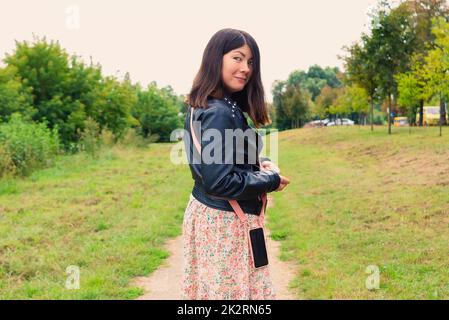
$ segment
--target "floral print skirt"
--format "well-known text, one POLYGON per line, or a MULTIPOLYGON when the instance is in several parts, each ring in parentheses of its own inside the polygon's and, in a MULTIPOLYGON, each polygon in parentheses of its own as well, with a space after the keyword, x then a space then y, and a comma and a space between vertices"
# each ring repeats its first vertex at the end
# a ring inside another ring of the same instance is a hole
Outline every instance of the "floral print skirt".
MULTIPOLYGON (((256 300, 275 299, 275 290, 270 278, 269 265, 255 269, 253 263, 249 245, 248 232, 236 214, 237 213, 211 208, 200 202, 191 194, 185 211, 183 223, 183 255, 184 261, 182 281, 182 299, 189 300, 256 300)), ((258 215, 247 214, 246 216, 252 229, 258 227, 258 215)))

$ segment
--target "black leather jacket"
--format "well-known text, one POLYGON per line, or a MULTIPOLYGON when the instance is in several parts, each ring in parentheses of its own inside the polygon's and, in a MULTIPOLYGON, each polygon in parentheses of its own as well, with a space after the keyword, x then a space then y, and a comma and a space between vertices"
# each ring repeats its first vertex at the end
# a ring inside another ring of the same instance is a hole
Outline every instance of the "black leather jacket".
POLYGON ((201 159, 193 143, 190 127, 190 121, 191 107, 188 108, 185 123, 185 129, 187 134, 184 139, 188 161, 194 183, 192 194, 197 200, 212 208, 228 211, 234 211, 227 200, 237 200, 244 213, 259 215, 262 205, 261 195, 276 190, 280 184, 280 175, 274 171, 260 171, 258 164, 260 160, 270 159, 259 159, 259 154, 263 147, 262 140, 259 134, 249 126, 246 118, 241 109, 227 97, 223 99, 208 99, 208 108, 194 108, 193 117, 193 125, 197 139, 201 144, 202 153, 208 150, 210 155, 215 155, 215 151, 209 151, 221 149, 222 161, 209 164, 204 162, 204 153, 201 159), (251 129, 257 138, 253 139, 245 138, 244 149, 237 147, 234 139, 233 144, 233 154, 225 152, 225 129, 240 129, 244 130, 251 129), (211 138, 204 135, 206 129, 216 129, 221 135, 222 139, 211 138), (244 161, 236 161, 238 154, 244 161), (196 157, 196 164, 193 157, 196 157), (200 122, 200 126, 195 121, 200 122))

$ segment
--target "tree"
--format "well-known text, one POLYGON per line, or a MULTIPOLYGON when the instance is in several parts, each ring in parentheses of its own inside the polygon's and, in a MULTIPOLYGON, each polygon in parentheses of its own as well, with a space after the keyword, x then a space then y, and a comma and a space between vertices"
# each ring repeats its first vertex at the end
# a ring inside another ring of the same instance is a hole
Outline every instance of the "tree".
POLYGON ((273 108, 275 109, 276 117, 276 126, 279 130, 283 130, 289 127, 289 122, 287 116, 286 110, 285 110, 282 97, 285 91, 286 87, 286 82, 284 81, 277 80, 272 84, 273 104, 273 108))
POLYGON ((400 6, 392 10, 388 2, 381 1, 379 8, 372 21, 371 35, 369 37, 364 34, 365 42, 369 52, 378 51, 374 56, 374 64, 377 69, 377 82, 381 92, 382 96, 387 98, 388 104, 388 133, 391 134, 391 124, 392 96, 397 97, 397 84, 395 75, 408 71, 410 67, 410 61, 413 50, 415 38, 409 19, 411 14, 406 6, 400 6))
POLYGON ((325 117, 330 114, 332 113, 330 112, 329 111, 330 107, 334 104, 338 96, 338 92, 337 90, 326 85, 322 89, 319 95, 316 99, 314 112, 316 116, 317 115, 321 117, 319 118, 325 117))
POLYGON ((333 68, 327 67, 323 69, 320 65, 313 65, 309 67, 307 72, 299 70, 293 71, 289 76, 286 83, 291 86, 299 86, 307 91, 311 94, 311 98, 314 102, 316 98, 320 93, 323 87, 327 85, 332 88, 341 87, 341 81, 339 80, 339 76, 341 73, 337 67, 333 68))
POLYGON ((144 90, 139 88, 137 92, 137 102, 132 109, 132 114, 134 118, 138 119, 141 127, 141 134, 145 137, 155 134, 159 135, 161 141, 170 141, 170 136, 171 132, 182 125, 179 115, 179 109, 174 103, 172 99, 167 99, 166 92, 157 88, 156 84, 152 83, 144 90))
POLYGON ((351 103, 345 94, 346 90, 345 86, 342 88, 337 88, 333 90, 335 98, 333 99, 332 103, 329 107, 329 114, 335 115, 336 119, 340 118, 341 119, 344 114, 349 114, 351 111, 351 103))
POLYGON ((302 126, 305 122, 307 118, 309 110, 310 105, 309 104, 311 97, 309 93, 298 86, 287 85, 286 90, 282 98, 282 102, 287 118, 290 119, 290 128, 298 128, 302 126))
POLYGON ((346 49, 349 53, 349 55, 341 58, 345 61, 346 79, 347 85, 356 85, 364 89, 369 99, 371 114, 370 120, 372 132, 374 129, 373 125, 374 117, 374 103, 379 99, 378 92, 378 80, 376 64, 377 59, 376 55, 378 54, 375 46, 370 44, 370 39, 368 36, 364 35, 360 44, 356 43, 346 49))
POLYGON ((316 103, 318 97, 324 87, 337 88, 342 86, 341 80, 342 74, 338 68, 327 67, 323 68, 317 65, 310 66, 307 72, 300 70, 293 71, 285 81, 276 80, 273 84, 272 90, 273 98, 273 106, 276 116, 276 127, 280 130, 299 127, 303 125, 311 115, 322 117, 326 114, 325 110, 320 108, 316 103))
POLYGON ((121 138, 126 128, 134 125, 138 125, 138 121, 132 116, 132 108, 137 104, 138 100, 136 90, 128 80, 120 82, 114 77, 109 76, 105 77, 99 90, 99 96, 96 100, 95 113, 94 119, 99 123, 101 129, 106 127, 113 132, 117 138, 121 138))
POLYGON ((16 112, 22 114, 24 118, 31 119, 37 110, 32 107, 32 97, 29 91, 22 84, 16 73, 15 67, 8 66, 4 68, 0 68, 0 122, 8 122, 12 114, 16 112))
MULTIPOLYGON (((415 43, 413 56, 414 64, 415 66, 422 66, 428 51, 435 48, 435 36, 432 31, 432 19, 439 17, 445 17, 449 15, 449 8, 446 0, 409 0, 402 3, 401 6, 407 6, 410 13, 410 19, 412 26, 413 32, 415 35, 415 43)), ((423 126, 423 116, 424 96, 419 102, 419 125, 423 126)), ((426 85, 424 78, 419 77, 419 85, 422 91, 426 85)), ((419 71, 419 67, 414 69, 419 71)))
POLYGON ((420 102, 423 98, 423 91, 416 73, 412 72, 406 72, 408 73, 403 73, 396 76, 398 84, 398 92, 399 94, 398 99, 398 103, 403 106, 407 109, 408 119, 410 124, 415 123, 416 110, 419 106, 420 102))
POLYGON ((34 121, 47 123, 50 128, 58 127, 60 136, 62 141, 65 145, 77 139, 76 130, 81 122, 85 119, 85 105, 74 96, 72 96, 70 91, 72 71, 69 64, 69 56, 61 47, 58 42, 47 42, 45 38, 41 39, 35 37, 35 42, 31 45, 26 42, 16 42, 16 48, 12 55, 7 54, 4 60, 7 65, 14 68, 17 72, 17 76, 21 79, 22 86, 32 95, 31 103, 36 110, 32 117, 34 121))
POLYGON ((348 86, 344 92, 343 97, 351 112, 359 113, 359 123, 362 123, 362 118, 365 118, 368 111, 368 97, 365 89, 356 85, 351 85, 353 86, 348 86))
POLYGON ((440 136, 441 134, 441 125, 446 125, 446 117, 445 102, 449 96, 449 24, 442 18, 434 19, 434 27, 432 31, 436 36, 435 49, 429 51, 425 59, 425 63, 422 71, 427 84, 424 89, 424 94, 429 97, 432 96, 437 96, 440 101, 440 136))

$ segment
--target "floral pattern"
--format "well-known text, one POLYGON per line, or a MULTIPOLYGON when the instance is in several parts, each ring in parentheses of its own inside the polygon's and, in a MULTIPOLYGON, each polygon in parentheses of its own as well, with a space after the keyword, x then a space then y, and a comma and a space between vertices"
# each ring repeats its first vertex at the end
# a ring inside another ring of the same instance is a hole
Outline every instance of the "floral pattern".
MULTIPOLYGON (((249 246, 248 234, 246 228, 234 212, 219 210, 211 208, 200 202, 191 194, 185 211, 183 223, 183 255, 184 261, 182 281, 182 298, 186 300, 256 300, 275 299, 275 291, 269 275, 269 265, 254 269, 249 246)), ((251 229, 258 227, 258 215, 246 214, 251 229)))

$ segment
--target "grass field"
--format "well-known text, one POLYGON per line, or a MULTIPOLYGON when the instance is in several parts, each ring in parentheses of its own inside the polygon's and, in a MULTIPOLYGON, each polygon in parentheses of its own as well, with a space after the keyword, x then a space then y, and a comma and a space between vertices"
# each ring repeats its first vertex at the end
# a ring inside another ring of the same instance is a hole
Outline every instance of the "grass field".
MULTIPOLYGON (((449 130, 443 128, 443 137, 438 137, 438 128, 414 128, 410 135, 407 128, 394 128, 390 137, 385 127, 376 127, 373 133, 366 127, 336 127, 291 130, 279 133, 279 168, 292 182, 284 191, 272 193, 276 205, 268 211, 273 238, 282 241, 282 258, 298 263, 298 273, 293 285, 300 299, 449 299, 449 196, 449 130), (369 291, 364 284, 367 278, 366 268, 371 265, 378 266, 380 273, 380 288, 369 291)), ((0 299, 131 299, 143 294, 142 290, 129 285, 133 277, 151 274, 168 254, 161 248, 165 238, 181 235, 183 213, 193 184, 188 167, 174 165, 168 160, 172 144, 153 144, 147 149, 108 149, 95 161, 82 155, 61 157, 55 167, 39 171, 27 178, 0 182, 0 299), (80 267, 80 290, 65 289, 66 268, 71 265, 80 267)))
POLYGON ((37 172, 27 179, 0 183, 0 299, 21 298, 48 299, 132 299, 142 294, 143 290, 127 285, 134 276, 150 274, 169 254, 161 249, 164 239, 181 234, 182 218, 190 190, 190 174, 181 166, 173 166, 167 159, 171 144, 152 144, 148 150, 128 149, 116 149, 105 152, 99 160, 92 160, 80 155, 61 158, 56 167, 37 172), (80 267, 80 290, 69 290, 64 287, 67 279, 66 268, 71 265, 80 267))
POLYGON ((378 127, 372 133, 368 128, 342 127, 292 130, 280 134, 280 165, 282 172, 291 179, 291 183, 283 193, 275 193, 275 206, 270 212, 273 236, 282 240, 283 259, 294 259, 300 265, 295 283, 298 297, 318 299, 449 299, 449 132, 438 138, 438 128, 415 128, 410 135, 407 128, 394 128, 391 137, 386 132, 386 128, 378 127), (380 290, 367 290, 365 283, 368 276, 365 269, 372 264, 380 269, 380 290))

